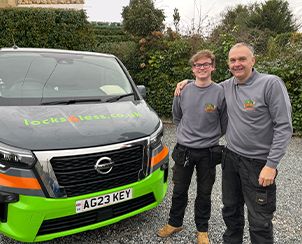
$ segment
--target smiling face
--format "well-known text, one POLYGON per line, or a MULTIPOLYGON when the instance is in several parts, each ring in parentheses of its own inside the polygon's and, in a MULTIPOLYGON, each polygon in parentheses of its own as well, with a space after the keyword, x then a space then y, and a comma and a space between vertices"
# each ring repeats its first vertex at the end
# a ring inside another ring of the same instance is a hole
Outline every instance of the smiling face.
POLYGON ((192 68, 193 74, 195 75, 196 79, 202 81, 206 81, 211 80, 211 74, 214 70, 214 67, 211 59, 209 58, 201 57, 203 58, 199 58, 196 62, 193 63, 192 68))
POLYGON ((235 46, 230 50, 229 54, 228 61, 229 68, 232 74, 238 79, 239 83, 244 83, 250 76, 252 72, 252 69, 255 63, 255 58, 251 50, 246 46, 242 45, 237 45, 239 46, 235 46))

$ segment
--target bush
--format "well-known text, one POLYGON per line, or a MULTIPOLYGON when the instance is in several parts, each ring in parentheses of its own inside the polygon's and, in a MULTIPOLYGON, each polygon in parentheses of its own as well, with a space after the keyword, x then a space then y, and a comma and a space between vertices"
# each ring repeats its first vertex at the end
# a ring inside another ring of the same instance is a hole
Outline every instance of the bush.
POLYGON ((143 53, 142 51, 140 57, 139 71, 132 76, 137 83, 144 84, 147 88, 147 101, 155 110, 160 116, 171 117, 171 110, 174 90, 178 81, 188 78, 192 78, 191 69, 188 64, 188 61, 190 57, 191 49, 186 40, 177 40, 166 42, 161 40, 161 41, 155 41, 155 43, 149 43, 150 46, 142 48, 142 45, 140 50, 146 49, 143 53), (156 51, 153 51, 152 45, 156 45, 157 42, 161 43, 160 47, 158 47, 156 51))
POLYGON ((103 44, 107 42, 123 42, 131 40, 131 38, 129 34, 125 33, 121 26, 117 24, 111 23, 112 24, 97 22, 98 23, 92 22, 92 25, 94 30, 95 36, 96 34, 97 45, 99 45, 103 44))
POLYGON ((56 9, 34 8, 8 8, 6 9, 0 9, 0 37, 0 47, 12 47, 15 40, 16 45, 20 47, 52 48, 76 50, 86 50, 90 51, 94 49, 95 45, 95 36, 91 24, 87 21, 87 17, 84 11, 56 9))
POLYGON ((95 49, 96 52, 107 53, 113 54, 116 56, 126 65, 127 69, 131 69, 132 66, 130 65, 133 60, 133 56, 135 55, 137 48, 137 44, 133 41, 125 41, 121 42, 106 42, 99 44, 98 45, 95 49))

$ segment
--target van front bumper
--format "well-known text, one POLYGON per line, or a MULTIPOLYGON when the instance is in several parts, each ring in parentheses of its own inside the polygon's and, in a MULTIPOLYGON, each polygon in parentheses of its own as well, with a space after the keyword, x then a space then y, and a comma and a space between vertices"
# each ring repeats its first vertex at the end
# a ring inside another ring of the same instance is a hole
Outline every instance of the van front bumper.
POLYGON ((144 179, 135 183, 100 192, 63 199, 55 199, 31 196, 19 195, 19 201, 14 203, 8 203, 7 208, 7 217, 5 222, 0 222, 0 233, 19 241, 28 242, 44 241, 85 231, 94 229, 114 223, 153 208, 161 203, 167 191, 167 177, 168 167, 162 167, 144 179), (76 214, 76 203, 77 201, 115 192, 132 187, 133 195, 132 199, 119 203, 105 207, 81 213, 76 214))

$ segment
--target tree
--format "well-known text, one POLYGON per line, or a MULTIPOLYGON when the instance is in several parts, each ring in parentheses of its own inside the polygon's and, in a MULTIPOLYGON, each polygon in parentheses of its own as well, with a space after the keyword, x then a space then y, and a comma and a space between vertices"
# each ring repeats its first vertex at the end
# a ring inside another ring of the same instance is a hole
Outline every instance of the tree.
POLYGON ((225 34, 232 36, 235 42, 239 42, 243 41, 245 42, 254 43, 258 41, 254 39, 259 36, 256 30, 253 30, 247 26, 247 23, 252 11, 253 7, 252 5, 242 5, 240 4, 232 8, 230 8, 222 14, 222 18, 219 25, 214 28, 210 36, 210 40, 214 42, 219 43, 221 39, 224 39, 225 34))
POLYGON ((165 28, 163 22, 165 18, 163 10, 156 9, 154 5, 153 0, 130 0, 129 6, 124 7, 122 13, 123 23, 123 27, 125 31, 135 36, 142 37, 148 36, 151 32, 156 31, 161 31, 165 28))
POLYGON ((173 21, 175 29, 175 30, 178 34, 179 31, 179 28, 180 16, 179 12, 177 8, 175 8, 174 11, 173 17, 173 21))
POLYGON ((273 35, 284 33, 292 32, 297 31, 297 25, 294 20, 292 12, 290 11, 288 2, 283 0, 269 0, 259 5, 255 5, 255 8, 250 17, 248 21, 248 27, 258 29, 264 31, 268 30, 275 34, 273 35))
POLYGON ((251 5, 238 5, 234 8, 230 9, 224 14, 220 24, 212 31, 211 38, 214 41, 219 39, 221 33, 229 33, 235 38, 236 42, 244 41, 252 44, 255 48, 257 53, 265 53, 267 50, 267 44, 270 38, 282 33, 287 33, 297 31, 297 26, 293 17, 293 15, 289 9, 288 2, 283 0, 269 0, 261 4, 255 3, 251 5))
POLYGON ((247 23, 246 22, 250 15, 250 11, 251 7, 244 5, 239 4, 233 8, 229 8, 222 16, 221 24, 217 28, 221 31, 228 32, 233 31, 234 27, 237 27, 237 29, 245 29, 247 25, 247 23))

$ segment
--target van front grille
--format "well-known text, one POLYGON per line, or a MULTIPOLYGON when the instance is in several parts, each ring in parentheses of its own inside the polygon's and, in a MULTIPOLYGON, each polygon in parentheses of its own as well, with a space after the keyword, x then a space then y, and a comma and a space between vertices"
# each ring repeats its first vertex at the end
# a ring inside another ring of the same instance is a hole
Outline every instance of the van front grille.
POLYGON ((149 205, 155 202, 155 198, 152 192, 148 194, 134 199, 133 199, 120 203, 106 207, 90 211, 69 216, 48 220, 44 220, 39 230, 38 235, 42 235, 60 232, 69 230, 97 223, 123 215, 134 211, 149 205))
POLYGON ((136 145, 131 147, 116 150, 97 153, 81 155, 71 156, 53 157, 50 162, 60 187, 65 189, 67 197, 77 196, 105 190, 121 186, 132 183, 137 182, 139 178, 139 173, 143 168, 143 162, 144 154, 142 145, 136 145), (94 169, 96 162, 102 157, 109 157, 114 163, 112 170, 107 174, 100 174, 94 169))

